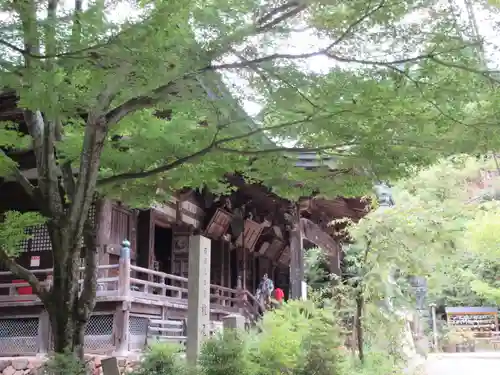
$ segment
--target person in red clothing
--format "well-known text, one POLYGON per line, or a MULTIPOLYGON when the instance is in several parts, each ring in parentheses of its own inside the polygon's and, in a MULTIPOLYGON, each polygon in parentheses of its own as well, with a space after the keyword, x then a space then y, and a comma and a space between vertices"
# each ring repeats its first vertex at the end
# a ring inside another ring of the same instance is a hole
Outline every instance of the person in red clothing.
POLYGON ((282 289, 278 287, 279 288, 276 288, 274 292, 275 296, 274 296, 276 301, 280 304, 282 304, 284 299, 284 293, 282 289))

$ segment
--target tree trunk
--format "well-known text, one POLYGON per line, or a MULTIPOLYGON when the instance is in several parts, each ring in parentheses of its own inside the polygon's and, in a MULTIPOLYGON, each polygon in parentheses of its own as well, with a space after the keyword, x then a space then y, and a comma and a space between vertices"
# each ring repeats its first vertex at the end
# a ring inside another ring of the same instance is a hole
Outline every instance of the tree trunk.
POLYGON ((83 355, 84 335, 85 325, 78 323, 78 317, 66 306, 59 306, 55 304, 48 310, 52 331, 52 335, 54 347, 54 351, 57 353, 67 352, 72 353, 79 358, 83 360, 83 355))
POLYGON ((49 300, 44 304, 48 312, 51 326, 54 349, 56 353, 70 352, 79 358, 83 360, 84 350, 84 332, 94 306, 95 298, 95 292, 89 294, 91 299, 83 300, 84 291, 78 296, 71 298, 68 293, 72 290, 69 279, 64 281, 70 287, 66 289, 66 293, 54 293, 58 288, 54 288, 50 295, 49 300), (84 305, 89 306, 86 308, 79 308, 84 305), (69 303, 73 298, 73 303, 69 303))
POLYGON ((356 303, 356 316, 355 321, 356 341, 358 352, 358 356, 362 364, 364 361, 364 348, 363 327, 362 323, 364 303, 364 297, 361 289, 357 292, 356 303))
MULTIPOLYGON (((52 286, 44 304, 48 312, 52 330, 54 349, 55 353, 69 352, 83 360, 84 354, 84 334, 86 326, 95 305, 95 295, 97 279, 97 259, 96 228, 91 227, 88 221, 84 232, 85 254, 85 263, 82 287, 79 282, 80 277, 81 241, 77 239, 68 240, 66 236, 60 236, 61 242, 56 241, 56 235, 52 236, 54 271, 52 286), (71 246, 68 250, 67 244, 78 244, 71 246)), ((49 228, 49 233, 55 234, 56 228, 49 228)))

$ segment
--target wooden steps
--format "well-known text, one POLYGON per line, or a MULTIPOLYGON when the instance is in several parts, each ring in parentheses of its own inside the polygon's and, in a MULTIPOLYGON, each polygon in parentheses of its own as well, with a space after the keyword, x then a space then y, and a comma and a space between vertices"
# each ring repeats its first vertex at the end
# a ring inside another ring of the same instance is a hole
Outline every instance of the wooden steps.
POLYGON ((164 320, 156 319, 150 319, 148 325, 147 342, 148 346, 152 342, 167 342, 169 343, 185 345, 187 338, 187 325, 185 320, 172 320, 168 319, 164 320))

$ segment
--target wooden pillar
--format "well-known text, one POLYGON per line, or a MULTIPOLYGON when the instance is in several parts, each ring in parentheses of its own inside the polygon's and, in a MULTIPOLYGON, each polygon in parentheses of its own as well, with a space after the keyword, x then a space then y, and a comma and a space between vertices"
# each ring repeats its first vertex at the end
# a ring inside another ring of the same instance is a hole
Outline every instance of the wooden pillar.
POLYGON ((291 230, 289 231, 290 245, 290 299, 301 299, 304 297, 302 284, 304 280, 304 265, 302 243, 302 235, 300 225, 300 221, 297 219, 293 224, 291 230))
POLYGON ((196 364, 202 343, 209 335, 210 313, 210 271, 211 249, 211 243, 210 239, 200 235, 190 237, 189 245, 188 288, 188 311, 187 334, 187 345, 186 356, 189 363, 196 364))
POLYGON ((225 244, 223 240, 220 240, 219 243, 220 261, 221 265, 220 270, 221 274, 220 281, 221 279, 220 285, 224 287, 230 287, 230 285, 226 285, 225 280, 226 282, 226 261, 227 263, 225 248, 225 244))
POLYGON ((257 257, 254 252, 252 255, 252 284, 251 293, 254 293, 255 291, 255 285, 258 285, 259 281, 262 276, 261 277, 260 272, 257 266, 257 257))
POLYGON ((247 255, 246 251, 244 247, 241 248, 242 258, 242 271, 241 269, 242 274, 243 284, 243 289, 247 289, 247 268, 248 266, 247 255))
MULTIPOLYGON (((109 255, 106 251, 107 245, 110 245, 111 226, 112 204, 109 199, 102 199, 98 201, 97 208, 97 230, 97 238, 99 249, 98 264, 109 264, 109 255)), ((101 270, 99 277, 109 277, 113 276, 113 270, 101 270)))
POLYGON ((121 304, 117 307, 115 312, 114 331, 116 355, 123 356, 127 354, 129 350, 129 335, 130 313, 130 306, 131 302, 130 297, 130 243, 128 240, 124 240, 121 247, 119 265, 119 278, 118 285, 119 294, 123 300, 121 304))
POLYGON ((232 288, 234 288, 234 285, 232 285, 232 274, 231 263, 232 265, 231 259, 232 255, 231 252, 230 245, 224 241, 224 251, 226 252, 227 256, 227 268, 226 266, 227 272, 227 287, 232 288))

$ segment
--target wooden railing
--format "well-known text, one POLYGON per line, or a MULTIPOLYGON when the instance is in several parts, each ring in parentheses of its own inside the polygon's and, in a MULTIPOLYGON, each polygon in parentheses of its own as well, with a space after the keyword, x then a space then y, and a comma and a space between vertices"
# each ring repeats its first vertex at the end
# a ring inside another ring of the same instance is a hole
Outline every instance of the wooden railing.
MULTIPOLYGON (((97 269, 97 297, 113 297, 120 298, 128 296, 143 299, 178 303, 187 305, 188 287, 188 279, 183 277, 132 265, 126 261, 118 264, 100 265, 97 269)), ((245 315, 249 320, 256 320, 263 310, 261 305, 250 292, 244 290, 239 282, 236 289, 210 284, 210 303, 212 309, 219 309, 229 312, 239 312, 245 315)), ((32 292, 31 287, 27 282, 18 279, 10 272, 0 272, 0 280, 6 280, 0 283, 0 302, 39 302, 38 297, 32 292)), ((51 286, 53 269, 49 268, 31 271, 47 289, 51 286)), ((83 284, 83 277, 78 282, 83 284)), ((84 271, 84 267, 80 267, 80 271, 84 271)))
MULTIPOLYGON (((188 278, 183 277, 152 270, 136 266, 130 266, 131 276, 129 281, 130 285, 131 295, 143 298, 162 299, 166 298, 180 301, 187 300, 188 290, 188 278)), ((210 286, 210 304, 224 307, 232 307, 237 308, 240 301, 238 290, 212 284, 210 286)))
MULTIPOLYGON (((6 280, 0 283, 0 302, 27 302, 40 300, 32 291, 30 284, 26 281, 20 280, 11 272, 3 270, 0 274, 0 279, 6 280)), ((97 273, 97 296, 118 295, 119 273, 118 275, 119 264, 113 264, 111 265, 104 265, 98 266, 97 273), (109 274, 116 274, 116 276, 109 277, 109 274)), ((46 288, 50 288, 52 281, 53 268, 41 269, 31 271, 40 281, 46 288)), ((83 277, 79 281, 80 287, 83 283, 83 277)), ((84 271, 84 267, 80 267, 79 272, 84 271)))
POLYGON ((248 322, 253 324, 258 321, 265 310, 265 306, 251 293, 247 290, 243 290, 243 294, 242 303, 241 313, 246 317, 248 322))

